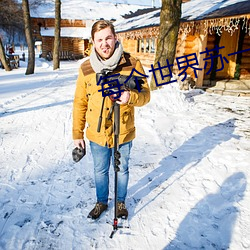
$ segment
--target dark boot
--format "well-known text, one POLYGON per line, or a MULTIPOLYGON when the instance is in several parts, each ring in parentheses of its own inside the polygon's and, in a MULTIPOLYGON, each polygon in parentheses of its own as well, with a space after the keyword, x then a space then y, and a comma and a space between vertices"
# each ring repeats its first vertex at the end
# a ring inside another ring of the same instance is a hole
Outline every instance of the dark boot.
POLYGON ((120 218, 127 219, 128 215, 128 211, 127 210, 124 202, 118 202, 117 205, 117 217, 120 218))
POLYGON ((94 220, 100 217, 101 213, 102 214, 106 209, 107 211, 108 205, 104 204, 100 202, 97 202, 95 206, 90 212, 88 216, 88 218, 94 219, 94 220))

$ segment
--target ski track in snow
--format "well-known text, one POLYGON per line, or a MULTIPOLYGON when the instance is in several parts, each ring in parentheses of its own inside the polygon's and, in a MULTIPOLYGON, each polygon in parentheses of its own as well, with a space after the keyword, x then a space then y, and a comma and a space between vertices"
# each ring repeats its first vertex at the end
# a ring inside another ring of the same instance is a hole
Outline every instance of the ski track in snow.
MULTIPOLYGON (((246 184, 249 178, 250 105, 246 106, 247 99, 209 95, 197 90, 185 93, 178 91, 174 84, 153 92, 151 101, 147 106, 136 109, 136 117, 137 137, 134 141, 130 164, 130 178, 127 202, 130 229, 122 228, 117 231, 113 239, 108 238, 112 230, 113 216, 113 172, 110 173, 110 200, 108 212, 101 217, 99 221, 91 223, 85 218, 95 202, 95 194, 91 154, 87 144, 87 154, 80 163, 74 164, 71 159, 71 151, 73 147, 71 136, 71 110, 78 64, 71 68, 67 68, 67 64, 62 70, 34 75, 34 79, 45 82, 40 87, 12 97, 0 103, 1 110, 0 141, 1 151, 0 168, 0 249, 130 249, 229 249, 250 249, 250 241, 248 236, 249 226, 245 221, 249 220, 249 188, 246 184)), ((32 83, 32 75, 28 80, 32 83)))

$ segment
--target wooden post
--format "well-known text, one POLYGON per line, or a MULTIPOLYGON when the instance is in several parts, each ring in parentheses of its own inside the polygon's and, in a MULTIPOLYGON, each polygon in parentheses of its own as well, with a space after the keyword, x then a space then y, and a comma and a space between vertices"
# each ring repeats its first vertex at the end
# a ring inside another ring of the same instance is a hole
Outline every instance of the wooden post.
POLYGON ((206 53, 200 54, 200 52, 205 51, 205 50, 207 46, 207 35, 205 35, 202 31, 198 37, 198 52, 199 54, 197 55, 199 66, 199 68, 202 68, 202 70, 197 70, 197 76, 196 85, 197 87, 201 87, 203 86, 204 70, 204 65, 205 63, 204 58, 206 57, 206 53))
POLYGON ((142 39, 139 39, 139 53, 141 53, 141 49, 142 45, 141 46, 142 42, 142 39))
POLYGON ((146 45, 147 42, 145 37, 143 40, 144 48, 144 52, 143 50, 144 54, 146 54, 146 50, 147 44, 146 45))
MULTIPOLYGON (((229 63, 227 64, 224 60, 224 66, 223 70, 219 71, 216 72, 216 76, 219 78, 234 78, 234 76, 236 65, 236 60, 237 56, 236 54, 228 57, 228 54, 235 52, 238 50, 239 30, 235 30, 235 31, 232 35, 224 30, 223 33, 222 33, 219 46, 223 46, 226 47, 222 49, 218 52, 222 55, 223 58, 224 56, 228 59, 229 63)), ((222 66, 222 64, 220 60, 219 59, 217 67, 219 70, 222 66)))

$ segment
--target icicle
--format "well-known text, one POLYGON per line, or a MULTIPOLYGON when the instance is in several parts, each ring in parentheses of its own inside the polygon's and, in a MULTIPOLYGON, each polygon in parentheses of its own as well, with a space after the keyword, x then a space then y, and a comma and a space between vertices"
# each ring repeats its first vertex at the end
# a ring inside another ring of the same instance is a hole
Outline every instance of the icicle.
POLYGON ((239 18, 235 18, 233 22, 232 23, 232 30, 231 37, 235 31, 238 30, 238 27, 240 20, 239 18))
POLYGON ((216 32, 220 37, 222 33, 222 26, 218 26, 214 29, 216 29, 216 32))
POLYGON ((204 30, 204 35, 207 36, 208 32, 208 21, 206 20, 204 21, 204 25, 203 32, 204 30))
POLYGON ((243 20, 242 31, 244 29, 246 17, 244 16, 243 20))
POLYGON ((212 35, 214 28, 214 24, 215 20, 210 20, 208 23, 208 30, 210 35, 212 35))

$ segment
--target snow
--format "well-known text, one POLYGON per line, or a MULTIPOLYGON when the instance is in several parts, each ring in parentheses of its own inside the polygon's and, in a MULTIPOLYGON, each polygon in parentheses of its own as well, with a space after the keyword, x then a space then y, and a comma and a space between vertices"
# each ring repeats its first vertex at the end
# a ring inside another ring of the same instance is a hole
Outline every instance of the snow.
POLYGON ((95 192, 93 174, 93 164, 89 147, 87 142, 87 155, 78 163, 74 163, 71 156, 73 145, 71 137, 72 105, 78 69, 82 61, 61 61, 61 69, 53 71, 52 63, 37 57, 36 62, 35 74, 25 76, 26 63, 21 61, 21 67, 10 72, 0 71, 0 223, 0 249, 6 250, 21 249, 56 249, 60 250, 77 249, 139 249, 144 250, 159 249, 250 249, 249 233, 250 229, 250 192, 249 188, 250 178, 250 98, 224 96, 209 94, 199 90, 180 91, 174 83, 151 93, 151 102, 145 106, 136 109, 136 118, 137 136, 133 143, 130 164, 130 177, 128 190, 127 205, 129 213, 128 223, 130 228, 119 228, 113 239, 109 238, 112 228, 114 212, 113 172, 111 167, 110 199, 108 211, 96 222, 91 223, 85 218, 95 203, 95 192))
MULTIPOLYGON (((184 21, 190 21, 207 18, 205 16, 216 10, 224 8, 237 3, 249 1, 247 0, 192 0, 182 4, 182 8, 181 13, 182 11, 181 19, 184 21)), ((158 26, 160 23, 160 15, 161 9, 157 8, 150 13, 142 14, 142 15, 126 19, 121 18, 117 20, 114 24, 115 24, 116 31, 120 32, 129 30, 143 28, 141 27, 158 26)), ((250 12, 250 10, 246 10, 246 14, 250 12)))
POLYGON ((125 19, 121 18, 114 22, 114 25, 117 32, 120 32, 129 30, 138 29, 143 27, 154 26, 159 26, 160 22, 160 9, 157 9, 153 11, 148 13, 136 16, 131 18, 125 19))
MULTIPOLYGON (((60 37, 76 37, 84 39, 89 39, 91 36, 91 28, 89 27, 83 28, 85 27, 61 27, 60 31, 61 31, 60 37)), ((45 28, 47 29, 41 28, 41 35, 44 36, 54 36, 55 29, 53 28, 45 28)))
MULTIPOLYGON (((82 20, 94 20, 102 18, 110 20, 115 19, 121 18, 121 15, 127 14, 131 12, 135 12, 136 10, 146 8, 151 7, 146 5, 145 6, 133 3, 134 4, 129 4, 123 3, 119 4, 108 2, 110 1, 100 2, 92 0, 84 0, 86 1, 78 0, 71 0, 73 1, 65 0, 61 0, 61 19, 82 20)), ((55 14, 54 9, 55 11, 55 4, 51 1, 46 0, 44 4, 35 9, 30 10, 32 17, 47 18, 54 18, 55 14)))
POLYGON ((184 4, 182 4, 182 18, 186 19, 187 20, 201 19, 206 15, 216 10, 224 8, 237 3, 243 2, 247 2, 249 0, 202 0, 204 1, 196 0, 191 0, 191 1, 184 4))
MULTIPOLYGON (((108 0, 108 2, 123 4, 130 4, 143 5, 154 6, 158 7, 161 6, 161 2, 163 1, 160 0, 108 0)), ((98 0, 98 2, 107 2, 107 0, 98 0)))

